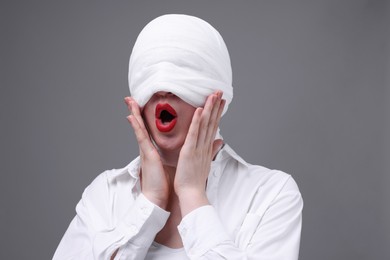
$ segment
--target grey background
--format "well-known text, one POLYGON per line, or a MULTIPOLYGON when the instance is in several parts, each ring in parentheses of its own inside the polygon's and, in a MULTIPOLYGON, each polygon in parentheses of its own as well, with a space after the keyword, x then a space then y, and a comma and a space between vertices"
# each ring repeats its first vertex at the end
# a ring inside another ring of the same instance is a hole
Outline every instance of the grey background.
POLYGON ((227 43, 232 58, 235 98, 222 122, 222 133, 228 143, 249 162, 290 172, 299 185, 305 201, 300 259, 390 259, 390 192, 388 187, 390 183, 390 1, 370 0, 316 1, 243 1, 238 4, 233 1, 66 1, 2 1, 0 6, 1 42, 0 148, 1 172, 0 191, 1 259, 50 259, 74 214, 74 209, 85 187, 103 170, 122 167, 137 155, 137 145, 131 129, 126 120, 127 111, 122 98, 128 94, 127 81, 128 57, 136 37, 145 24, 159 15, 167 13, 184 13, 198 16, 208 21, 218 29, 227 43))

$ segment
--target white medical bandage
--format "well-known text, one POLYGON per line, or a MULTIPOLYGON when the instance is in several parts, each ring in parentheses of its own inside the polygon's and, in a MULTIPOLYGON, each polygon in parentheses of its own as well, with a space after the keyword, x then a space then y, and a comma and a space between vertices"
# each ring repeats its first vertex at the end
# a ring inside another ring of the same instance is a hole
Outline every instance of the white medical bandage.
POLYGON ((130 58, 128 80, 131 95, 142 108, 156 92, 162 91, 171 92, 194 107, 204 106, 207 96, 218 90, 223 91, 223 97, 226 101, 224 112, 225 113, 233 97, 232 72, 229 54, 225 43, 220 34, 208 23, 196 17, 185 15, 170 14, 161 16, 151 21, 140 33, 133 48, 130 58))

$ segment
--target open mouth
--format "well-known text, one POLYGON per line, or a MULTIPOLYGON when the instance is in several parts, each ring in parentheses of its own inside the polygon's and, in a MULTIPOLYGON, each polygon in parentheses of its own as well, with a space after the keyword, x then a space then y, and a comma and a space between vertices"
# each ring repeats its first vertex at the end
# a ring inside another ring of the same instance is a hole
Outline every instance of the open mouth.
POLYGON ((174 127, 177 121, 177 115, 175 109, 165 102, 164 104, 157 104, 155 112, 155 116, 156 120, 155 119, 157 129, 162 132, 167 132, 171 131, 174 127))

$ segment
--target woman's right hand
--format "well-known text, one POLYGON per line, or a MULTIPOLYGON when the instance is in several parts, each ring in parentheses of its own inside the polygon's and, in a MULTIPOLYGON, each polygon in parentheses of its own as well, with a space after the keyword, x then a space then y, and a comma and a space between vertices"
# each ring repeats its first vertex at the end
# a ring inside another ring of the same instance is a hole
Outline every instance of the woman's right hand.
POLYGON ((131 125, 135 133, 139 147, 141 160, 141 185, 142 193, 152 202, 162 208, 166 209, 170 191, 170 185, 169 175, 165 173, 160 156, 156 148, 153 144, 146 128, 138 105, 135 100, 130 97, 126 97, 125 101, 131 114, 127 118, 131 125))

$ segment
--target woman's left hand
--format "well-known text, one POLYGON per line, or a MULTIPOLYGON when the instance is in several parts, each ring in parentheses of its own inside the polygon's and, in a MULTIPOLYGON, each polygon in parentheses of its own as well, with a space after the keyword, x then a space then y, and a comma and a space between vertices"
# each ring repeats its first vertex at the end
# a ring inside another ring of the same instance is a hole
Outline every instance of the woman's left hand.
POLYGON ((218 150, 222 146, 223 141, 219 139, 215 141, 215 136, 218 128, 222 112, 226 101, 222 99, 222 91, 216 91, 207 98, 204 108, 197 108, 193 116, 186 139, 179 156, 174 183, 174 188, 180 202, 181 211, 183 216, 197 208, 208 204, 208 202, 205 191, 207 178, 210 170, 212 160, 218 150))

